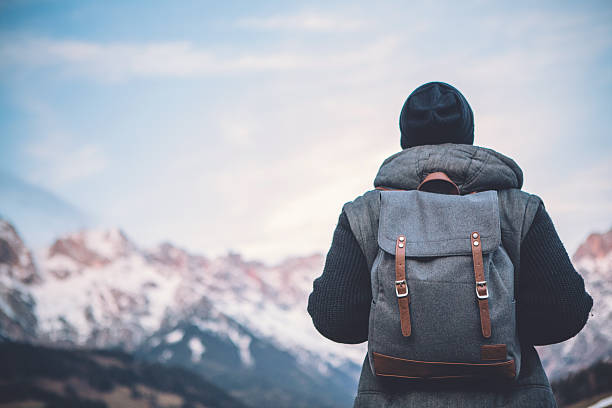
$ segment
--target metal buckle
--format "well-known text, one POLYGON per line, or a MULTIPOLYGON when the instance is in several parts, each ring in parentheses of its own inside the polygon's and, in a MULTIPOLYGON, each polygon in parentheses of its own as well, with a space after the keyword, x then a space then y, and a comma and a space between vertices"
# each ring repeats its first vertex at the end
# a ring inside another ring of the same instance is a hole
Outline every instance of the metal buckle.
POLYGON ((395 281, 395 286, 396 296, 399 298, 407 297, 409 292, 408 293, 408 288, 406 280, 404 279, 405 280, 395 281), (401 295, 398 291, 398 286, 402 284, 404 284, 406 289, 406 292, 402 294, 401 295))
POLYGON ((486 285, 488 283, 485 281, 478 281, 480 282, 476 282, 476 294, 478 299, 488 299, 489 297, 488 289, 486 285), (478 286, 486 288, 485 289, 486 294, 481 296, 478 291, 478 286))

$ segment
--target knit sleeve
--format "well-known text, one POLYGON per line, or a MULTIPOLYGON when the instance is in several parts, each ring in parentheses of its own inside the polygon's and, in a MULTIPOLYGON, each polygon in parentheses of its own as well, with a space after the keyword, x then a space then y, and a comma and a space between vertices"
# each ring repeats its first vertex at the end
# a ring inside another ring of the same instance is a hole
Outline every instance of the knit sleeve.
POLYGON ((585 289, 583 279, 573 266, 567 253, 544 206, 541 204, 537 211, 535 218, 521 245, 521 253, 519 287, 517 298, 517 322, 520 339, 528 344, 541 345, 553 344, 564 341, 576 335, 586 323, 593 301, 585 289))
POLYGON ((313 282, 313 290, 309 297, 308 306, 308 311, 317 330, 324 336, 336 342, 354 344, 366 341, 368 336, 368 325, 370 305, 372 299, 369 273, 366 259, 351 230, 347 216, 342 212, 335 230, 331 246, 327 255, 323 273, 313 282))

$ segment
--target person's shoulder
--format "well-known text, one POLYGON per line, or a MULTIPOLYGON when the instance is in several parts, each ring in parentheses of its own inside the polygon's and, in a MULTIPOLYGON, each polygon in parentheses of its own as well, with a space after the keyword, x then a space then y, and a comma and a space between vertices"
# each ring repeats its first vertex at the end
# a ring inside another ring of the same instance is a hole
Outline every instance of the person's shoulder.
POLYGON ((370 268, 378 249, 378 245, 376 240, 378 228, 378 223, 380 207, 380 190, 369 190, 343 206, 343 211, 346 215, 350 225, 350 228, 368 262, 368 268, 370 268))
POLYGON ((372 189, 374 190, 369 190, 353 199, 353 200, 347 202, 343 205, 342 210, 344 212, 363 209, 370 208, 379 204, 380 200, 380 190, 372 189))
POLYGON ((524 191, 520 189, 516 188, 507 189, 499 190, 498 193, 499 200, 503 202, 503 204, 517 206, 517 205, 521 206, 534 205, 539 206, 540 204, 543 205, 543 201, 538 195, 524 191))
POLYGON ((537 213, 544 207, 542 199, 537 195, 518 189, 514 188, 510 189, 499 190, 498 193, 502 230, 513 231, 519 234, 519 243, 523 241, 527 233, 531 228, 537 213))

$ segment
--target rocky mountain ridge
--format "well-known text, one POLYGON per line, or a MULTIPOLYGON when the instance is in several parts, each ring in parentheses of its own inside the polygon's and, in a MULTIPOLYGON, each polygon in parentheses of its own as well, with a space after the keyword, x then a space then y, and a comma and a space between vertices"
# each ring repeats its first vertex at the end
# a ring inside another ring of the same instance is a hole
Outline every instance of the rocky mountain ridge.
MULTIPOLYGON (((324 259, 320 255, 292 258, 273 266, 243 259, 237 254, 209 259, 166 243, 151 249, 141 249, 119 229, 82 231, 61 237, 36 256, 36 264, 16 233, 3 236, 4 247, 11 248, 0 260, 6 266, 1 275, 8 285, 0 285, 6 292, 24 299, 23 307, 34 319, 27 333, 17 335, 13 332, 3 334, 8 338, 69 347, 108 348, 118 347, 148 360, 185 366, 199 372, 218 385, 238 396, 264 405, 269 404, 264 393, 246 384, 266 382, 265 390, 277 390, 276 398, 280 395, 296 395, 277 406, 342 406, 350 403, 356 382, 356 377, 365 352, 364 346, 344 346, 327 341, 317 333, 305 312, 312 281, 321 271, 324 259), (25 251, 18 263, 13 253, 25 251), (273 383, 284 377, 283 386, 273 383), (28 274, 29 278, 15 279, 28 274)), ((13 309, 0 304, 0 314, 13 309)))
POLYGON ((30 290, 29 284, 40 283, 40 278, 31 253, 26 247, 13 226, 0 219, 0 338, 9 338, 15 340, 28 340, 36 337, 38 322, 36 311, 36 304, 35 299, 30 290))
POLYGON ((612 228, 606 232, 591 234, 577 250, 572 258, 572 262, 584 279, 586 291, 592 296, 594 301, 590 317, 582 331, 573 338, 558 344, 537 348, 549 378, 553 380, 564 378, 567 374, 582 370, 600 361, 612 361, 612 306, 612 228))

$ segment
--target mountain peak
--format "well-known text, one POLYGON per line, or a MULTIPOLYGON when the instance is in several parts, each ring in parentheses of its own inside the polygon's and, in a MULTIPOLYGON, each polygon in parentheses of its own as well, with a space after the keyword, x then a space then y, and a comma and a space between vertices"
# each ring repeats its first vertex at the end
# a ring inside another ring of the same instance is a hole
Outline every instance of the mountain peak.
POLYGON ((34 300, 27 290, 27 285, 40 283, 41 279, 38 273, 30 250, 26 248, 21 237, 10 223, 0 218, 0 339, 7 338, 22 340, 30 338, 36 334, 37 317, 34 313, 34 300))
POLYGON ((191 268, 195 269, 204 267, 208 265, 208 261, 205 257, 191 254, 186 250, 166 241, 158 245, 153 250, 148 252, 147 256, 149 260, 162 264, 168 267, 172 267, 178 269, 187 269, 191 268))
POLYGON ((40 280, 35 267, 32 256, 14 227, 7 221, 0 219, 0 273, 8 273, 9 277, 15 278, 22 283, 33 283, 40 280))
POLYGON ((575 263, 585 258, 600 259, 605 257, 612 252, 612 228, 604 233, 592 233, 581 246, 576 251, 572 259, 575 263))
POLYGON ((101 267, 119 258, 125 257, 138 250, 136 246, 120 228, 110 228, 112 229, 89 230, 84 230, 70 234, 56 240, 47 251, 47 259, 60 258, 67 258, 81 267, 101 267))

